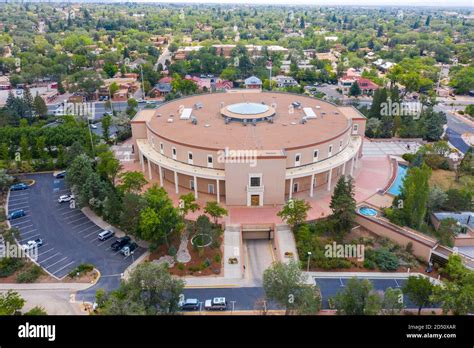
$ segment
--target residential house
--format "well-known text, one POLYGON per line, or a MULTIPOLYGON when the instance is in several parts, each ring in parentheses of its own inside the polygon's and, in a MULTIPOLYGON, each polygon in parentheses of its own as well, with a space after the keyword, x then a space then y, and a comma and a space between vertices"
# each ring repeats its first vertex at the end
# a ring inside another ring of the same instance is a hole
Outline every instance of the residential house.
POLYGON ((272 80, 276 82, 278 88, 282 88, 289 87, 298 86, 298 84, 296 80, 293 77, 289 76, 279 75, 275 77, 272 80))
POLYGON ((353 84, 357 81, 358 84, 361 90, 361 95, 371 95, 380 87, 370 80, 359 76, 349 76, 345 75, 338 80, 338 86, 341 90, 344 95, 348 95, 353 84))
POLYGON ((262 87, 262 81, 258 78, 256 76, 252 76, 244 80, 245 88, 250 89, 261 89, 262 87))

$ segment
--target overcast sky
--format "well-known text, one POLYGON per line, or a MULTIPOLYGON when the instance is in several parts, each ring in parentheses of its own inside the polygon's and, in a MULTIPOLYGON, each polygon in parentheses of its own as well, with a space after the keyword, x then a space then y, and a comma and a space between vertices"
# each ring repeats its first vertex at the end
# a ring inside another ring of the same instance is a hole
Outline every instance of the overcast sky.
POLYGON ((359 6, 363 5, 378 6, 435 6, 452 7, 459 6, 474 7, 474 0, 161 0, 137 0, 140 2, 155 2, 178 3, 225 3, 248 4, 261 4, 284 5, 295 5, 299 4, 312 5, 352 5, 359 6))

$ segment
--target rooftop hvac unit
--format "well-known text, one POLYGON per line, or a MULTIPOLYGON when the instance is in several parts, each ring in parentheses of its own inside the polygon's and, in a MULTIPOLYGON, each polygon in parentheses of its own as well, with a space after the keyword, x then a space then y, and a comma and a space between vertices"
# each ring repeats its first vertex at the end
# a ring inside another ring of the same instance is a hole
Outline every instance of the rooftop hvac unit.
POLYGON ((195 103, 194 106, 195 109, 201 109, 203 108, 203 104, 199 102, 197 103, 195 103))
POLYGON ((268 123, 273 123, 273 117, 268 117, 267 119, 268 123))
POLYGON ((224 120, 226 125, 230 123, 230 118, 226 117, 224 120))
POLYGON ((191 121, 193 125, 197 125, 198 122, 196 117, 195 116, 191 116, 191 121))
POLYGON ((252 119, 252 122, 253 126, 256 126, 257 120, 256 119, 252 119))
POLYGON ((307 122, 307 118, 305 117, 303 117, 300 121, 301 124, 306 124, 307 122))
POLYGON ((220 103, 220 107, 223 108, 225 104, 222 100, 220 103))
POLYGON ((247 119, 244 119, 243 121, 243 125, 246 126, 247 126, 247 119))
POLYGON ((315 106, 316 109, 320 109, 322 107, 318 105, 315 106))
POLYGON ((173 118, 168 118, 167 122, 169 123, 173 123, 173 118))

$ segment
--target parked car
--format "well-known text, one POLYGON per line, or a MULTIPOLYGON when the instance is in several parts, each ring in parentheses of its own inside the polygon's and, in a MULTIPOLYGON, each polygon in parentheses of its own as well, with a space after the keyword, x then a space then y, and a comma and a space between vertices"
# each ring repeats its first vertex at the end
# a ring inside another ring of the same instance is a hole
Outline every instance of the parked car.
POLYGON ((27 184, 23 183, 17 183, 19 184, 15 184, 10 187, 10 190, 13 191, 24 190, 29 188, 29 186, 27 184))
POLYGON ((70 195, 62 195, 58 198, 58 202, 60 203, 64 202, 68 202, 75 199, 75 196, 72 194, 68 194, 70 195))
POLYGON ((59 172, 55 174, 55 178, 59 179, 64 178, 65 178, 66 174, 66 171, 62 171, 60 172, 59 172))
POLYGON ((216 298, 206 300, 205 302, 205 306, 204 306, 206 310, 222 310, 220 311, 226 310, 227 306, 227 303, 225 297, 214 297, 216 298))
POLYGON ((90 127, 93 129, 97 129, 98 127, 98 126, 94 124, 90 124, 90 127))
POLYGON ((199 303, 198 299, 190 298, 183 301, 181 301, 178 303, 180 310, 198 310, 199 308, 199 303))
POLYGON ((133 243, 129 243, 126 245, 120 250, 123 255, 127 256, 133 254, 134 252, 138 247, 138 246, 136 243, 132 242, 133 243))
POLYGON ((104 230, 98 234, 98 238, 99 240, 104 241, 114 236, 115 234, 115 232, 111 230, 104 230))
POLYGON ((12 220, 18 218, 20 218, 26 215, 25 211, 22 209, 18 210, 16 210, 9 213, 7 218, 8 220, 12 220))
POLYGON ((39 238, 37 239, 28 241, 28 242, 22 245, 21 244, 22 249, 27 251, 32 249, 36 247, 37 248, 42 246, 43 244, 43 242, 41 238, 39 238))
POLYGON ((124 236, 111 244, 111 248, 115 251, 119 251, 120 250, 131 241, 131 238, 128 236, 124 236))

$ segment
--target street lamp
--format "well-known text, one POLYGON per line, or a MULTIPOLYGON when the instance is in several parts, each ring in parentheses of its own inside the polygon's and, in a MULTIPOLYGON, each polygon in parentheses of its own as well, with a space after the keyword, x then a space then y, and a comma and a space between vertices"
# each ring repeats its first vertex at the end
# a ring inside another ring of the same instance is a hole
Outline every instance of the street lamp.
POLYGON ((307 254, 308 254, 307 270, 307 272, 309 272, 310 260, 312 254, 309 250, 307 254))

